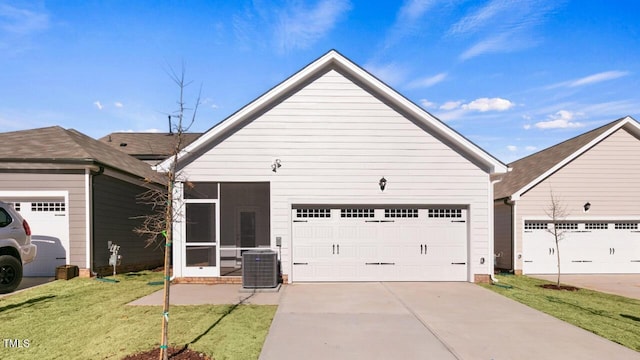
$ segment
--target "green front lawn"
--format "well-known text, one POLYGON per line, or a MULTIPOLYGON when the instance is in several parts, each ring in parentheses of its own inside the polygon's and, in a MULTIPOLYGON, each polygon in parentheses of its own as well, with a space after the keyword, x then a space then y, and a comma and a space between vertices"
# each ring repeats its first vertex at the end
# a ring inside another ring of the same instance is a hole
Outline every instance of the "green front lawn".
MULTIPOLYGON (((158 306, 126 306, 127 303, 158 290, 163 287, 146 285, 150 281, 162 280, 162 273, 142 272, 116 276, 120 283, 110 283, 89 279, 61 280, 0 299, 0 359, 120 359, 128 354, 155 348, 159 346, 162 308, 158 306), (29 347, 9 347, 6 339, 28 341, 29 347)), ((257 359, 276 310, 276 306, 230 305, 204 305, 200 306, 174 306, 170 307, 169 335, 170 345, 181 348, 186 345, 191 349, 205 353, 217 360, 228 359, 257 359)))
POLYGON ((577 291, 564 291, 544 289, 537 286, 550 282, 523 276, 496 276, 501 286, 491 285, 482 285, 489 289, 567 322, 587 330, 637 351, 640 351, 640 300, 602 293, 585 289, 581 289, 577 291), (500 287, 505 285, 513 288, 500 287))

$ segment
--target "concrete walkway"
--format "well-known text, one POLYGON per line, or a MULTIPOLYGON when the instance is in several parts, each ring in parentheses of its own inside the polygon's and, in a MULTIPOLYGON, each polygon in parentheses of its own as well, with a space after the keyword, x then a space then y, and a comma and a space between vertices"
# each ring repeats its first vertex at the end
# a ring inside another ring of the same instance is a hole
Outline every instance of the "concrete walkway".
POLYGON ((507 359, 640 359, 639 353, 609 341, 470 283, 342 283, 338 284, 296 284, 285 286, 278 309, 260 356, 260 360, 315 359, 507 359))
MULTIPOLYGON (((561 275, 560 279, 561 283, 578 287, 631 298, 640 299, 640 274, 588 274, 584 275, 561 275)), ((532 277, 555 282, 557 279, 557 275, 527 275, 532 277)))
MULTIPOLYGON (((229 284, 206 285, 202 284, 173 284, 170 289, 170 305, 193 305, 216 304, 236 304, 241 303, 245 304, 266 305, 278 305, 282 292, 258 291, 254 292, 242 290, 241 285, 229 284)), ((129 305, 163 305, 163 295, 162 286, 159 286, 157 291, 147 296, 143 297, 128 304, 129 305)))

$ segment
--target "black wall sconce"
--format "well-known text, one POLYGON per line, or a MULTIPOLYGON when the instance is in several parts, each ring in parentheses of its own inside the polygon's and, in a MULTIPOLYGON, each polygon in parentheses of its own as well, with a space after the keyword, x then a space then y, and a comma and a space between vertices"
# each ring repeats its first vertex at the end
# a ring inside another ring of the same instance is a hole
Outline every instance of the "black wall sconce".
POLYGON ((381 191, 384 191, 385 187, 386 187, 387 181, 383 176, 379 181, 379 184, 378 182, 381 191))
POLYGON ((484 264, 485 263, 485 259, 486 258, 482 257, 480 259, 480 264, 484 264))
POLYGON ((586 202, 583 206, 584 210, 584 212, 588 212, 589 211, 591 206, 590 202, 586 202))
POLYGON ((277 168, 278 169, 282 166, 281 164, 281 160, 279 159, 275 159, 271 166, 273 172, 277 172, 277 168))

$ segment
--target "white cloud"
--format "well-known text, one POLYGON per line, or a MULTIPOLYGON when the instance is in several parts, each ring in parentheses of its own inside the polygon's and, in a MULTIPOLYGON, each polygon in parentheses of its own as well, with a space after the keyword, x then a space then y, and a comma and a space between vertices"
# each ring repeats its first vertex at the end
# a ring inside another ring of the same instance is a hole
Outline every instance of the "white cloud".
POLYGON ((522 127, 526 130, 527 130, 531 129, 531 125, 530 124, 526 124, 522 127))
POLYGON ((513 50, 513 45, 511 41, 508 41, 506 34, 501 34, 496 36, 488 38, 478 42, 464 52, 459 56, 460 60, 467 60, 480 55, 487 53, 497 52, 509 50, 513 50))
POLYGON ((447 73, 441 73, 428 77, 417 79, 409 83, 408 86, 410 88, 425 88, 430 87, 436 84, 445 80, 448 75, 447 73))
POLYGON ((533 151, 537 150, 537 147, 535 146, 526 146, 525 149, 527 151, 533 151))
POLYGON ((103 108, 103 106, 100 101, 96 101, 92 104, 95 105, 98 110, 102 110, 103 108))
POLYGON ((439 107, 439 109, 449 111, 449 110, 453 110, 460 107, 462 105, 462 101, 447 101, 439 107))
POLYGON ((293 49, 301 49, 308 48, 327 33, 334 28, 335 24, 340 20, 344 13, 348 12, 351 8, 350 2, 345 0, 322 0, 313 7, 305 7, 296 2, 290 7, 281 11, 275 30, 276 40, 279 49, 285 51, 293 49))
POLYGON ((508 145, 507 148, 509 151, 514 152, 518 150, 518 147, 514 145, 508 145))
POLYGON ((119 102, 114 102, 114 106, 118 108, 122 108, 124 107, 123 103, 119 102))
POLYGON ((49 26, 49 15, 42 12, 38 12, 20 8, 5 4, 0 4, 0 30, 17 35, 27 35, 39 31, 47 29, 49 26))
POLYGON ((409 0, 404 3, 399 12, 397 17, 398 21, 402 22, 411 21, 415 21, 422 17, 435 2, 431 0, 409 0))
POLYGON ((569 128, 578 128, 584 126, 584 124, 576 121, 572 121, 576 115, 582 115, 565 110, 560 110, 554 114, 547 116, 549 120, 535 123, 535 127, 539 129, 546 129, 569 128))
POLYGON ((364 66, 366 70, 381 80, 386 83, 394 86, 403 82, 407 75, 406 72, 406 68, 394 63, 391 63, 383 65, 367 64, 364 66))
POLYGON ((475 13, 465 16, 451 27, 449 31, 450 34, 466 34, 475 31, 480 28, 485 26, 492 18, 508 9, 510 3, 505 1, 491 1, 485 6, 479 9, 475 13))
POLYGON ((630 73, 626 71, 613 70, 611 71, 601 72, 576 79, 562 82, 551 85, 546 88, 551 89, 561 87, 578 87, 597 83, 612 80, 629 75, 630 73))
POLYGON ((587 85, 595 83, 614 79, 626 76, 630 73, 629 72, 621 71, 608 71, 606 72, 602 72, 578 79, 570 83, 569 86, 572 87, 587 85))
POLYGON ((387 33, 384 42, 384 48, 390 48, 407 36, 417 32, 420 24, 420 21, 435 4, 438 1, 430 0, 406 0, 400 8, 396 16, 395 22, 387 33))
POLYGON ((513 107, 515 104, 508 100, 500 98, 480 98, 475 100, 474 100, 469 103, 462 106, 464 109, 475 110, 480 112, 493 111, 505 111, 513 107))
POLYGON ((461 54, 459 58, 463 61, 487 53, 510 52, 534 46, 540 42, 531 34, 536 34, 533 30, 543 22, 548 14, 558 6, 559 2, 547 2, 543 0, 523 0, 519 1, 499 0, 492 0, 485 5, 468 14, 452 25, 448 32, 448 36, 467 37, 474 37, 478 38, 473 45, 461 54))
POLYGON ((425 108, 433 108, 437 107, 437 104, 426 99, 420 99, 419 101, 422 107, 425 108))

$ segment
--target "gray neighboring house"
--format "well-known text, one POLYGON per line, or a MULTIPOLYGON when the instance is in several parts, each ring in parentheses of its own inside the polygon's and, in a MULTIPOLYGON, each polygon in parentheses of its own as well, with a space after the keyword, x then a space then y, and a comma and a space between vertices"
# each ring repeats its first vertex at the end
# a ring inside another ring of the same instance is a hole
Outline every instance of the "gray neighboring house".
POLYGON ((544 274, 557 272, 555 240, 547 230, 552 228, 547 211, 550 205, 551 191, 566 209, 569 215, 558 225, 565 234, 559 244, 562 274, 605 273, 640 273, 640 192, 637 187, 640 182, 640 124, 631 117, 625 117, 509 164, 510 173, 491 176, 496 182, 494 195, 496 266, 520 274, 544 274))
MULTIPOLYGON (((167 158, 175 151, 178 136, 174 133, 125 132, 116 132, 106 135, 98 140, 112 147, 128 154, 151 165, 155 165, 167 158)), ((202 133, 183 133, 181 137, 182 141, 181 148, 185 147, 199 137, 202 133)))
POLYGON ((121 246, 122 261, 119 271, 156 267, 162 265, 163 249, 145 246, 145 241, 132 231, 139 221, 131 218, 149 213, 148 206, 139 204, 136 197, 154 185, 162 182, 162 176, 152 170, 148 164, 114 149, 75 130, 54 126, 44 128, 4 133, 0 133, 0 142, 7 151, 0 158, 0 199, 14 204, 31 225, 33 242, 39 247, 36 262, 25 266, 25 276, 54 276, 56 266, 67 264, 78 265, 81 275, 88 276, 93 272, 108 273, 113 270, 108 264, 109 253, 108 246, 109 240, 121 246))

